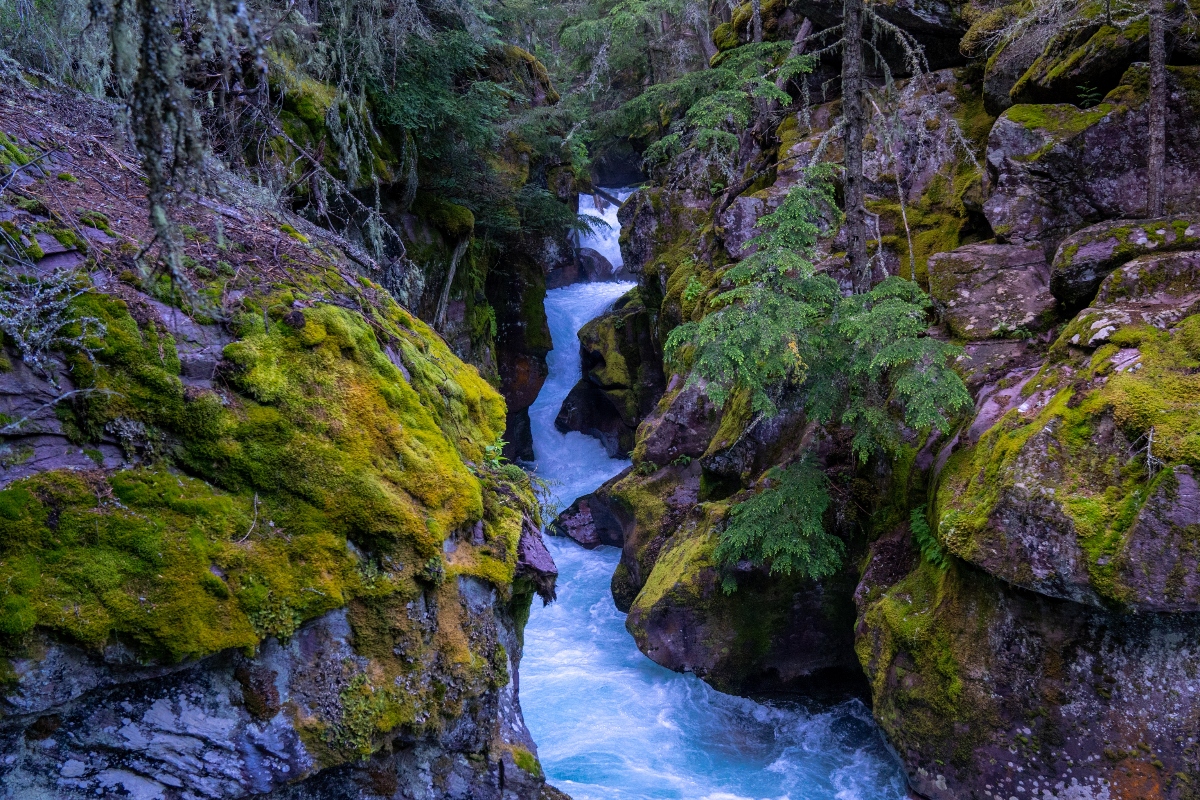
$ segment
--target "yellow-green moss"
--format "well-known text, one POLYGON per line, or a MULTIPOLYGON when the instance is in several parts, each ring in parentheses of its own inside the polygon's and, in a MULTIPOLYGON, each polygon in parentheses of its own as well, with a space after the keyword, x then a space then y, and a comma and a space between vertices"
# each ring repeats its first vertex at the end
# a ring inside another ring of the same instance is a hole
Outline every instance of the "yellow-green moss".
POLYGON ((1187 319, 1171 333, 1142 326, 1117 333, 1118 342, 1095 353, 1075 374, 1079 382, 1104 378, 1098 389, 1081 388, 1080 382, 1063 387, 1058 364, 1049 363, 1028 387, 1053 389, 1057 392, 1040 412, 1027 419, 1012 410, 980 438, 978 444, 952 455, 942 472, 937 501, 936 525, 940 539, 954 552, 967 559, 977 556, 991 524, 991 515, 1004 492, 1012 487, 1016 462, 1030 437, 1039 433, 1053 438, 1055 467, 1062 475, 1053 486, 1061 508, 1071 521, 1086 559, 1092 586, 1102 596, 1119 603, 1127 597, 1115 572, 1115 558, 1139 509, 1151 493, 1144 464, 1128 445, 1110 449, 1097 444, 1095 433, 1104 418, 1109 416, 1130 443, 1155 430, 1155 456, 1167 464, 1200 465, 1200 413, 1195 398, 1200 396, 1200 362, 1190 350, 1200 314, 1187 319), (1118 345, 1139 347, 1141 367, 1114 373, 1111 360, 1118 345))
POLYGON ((900 746, 909 741, 920 744, 925 757, 968 764, 973 751, 988 731, 997 725, 987 696, 981 696, 966 681, 962 666, 986 664, 986 649, 995 604, 989 593, 972 584, 979 579, 955 566, 942 571, 922 560, 914 571, 886 591, 881 598, 866 608, 856 639, 856 652, 871 685, 877 719, 890 735, 901 738, 900 746))
POLYGON ((301 299, 311 291, 357 291, 334 274, 252 301, 233 321, 239 338, 226 348, 233 403, 211 392, 184 394, 174 341, 159 323, 134 321, 122 300, 92 292, 77 299, 77 311, 106 323, 94 362, 78 356, 70 365, 77 385, 98 390, 63 416, 65 429, 81 446, 116 431, 130 458, 161 466, 90 478, 54 473, 29 479, 1 494, 10 513, 1 570, 11 570, 0 629, 17 636, 35 624, 97 647, 116 636, 136 643, 148 657, 176 661, 231 647, 251 647, 264 635, 290 635, 300 623, 368 591, 397 591, 417 579, 418 565, 439 554, 444 536, 484 518, 497 568, 463 570, 506 587, 511 582, 521 502, 490 499, 486 513, 481 481, 468 469, 501 434, 505 418, 503 401, 475 370, 454 358, 440 338, 368 283, 374 302, 361 305, 368 315, 321 302, 304 309, 303 328, 263 317, 262 308, 285 307, 274 298, 301 299), (405 566, 380 580, 365 581, 347 540, 405 566), (407 378, 382 349, 380 338, 408 371, 407 378), (174 476, 163 470, 171 462, 193 477, 174 476))

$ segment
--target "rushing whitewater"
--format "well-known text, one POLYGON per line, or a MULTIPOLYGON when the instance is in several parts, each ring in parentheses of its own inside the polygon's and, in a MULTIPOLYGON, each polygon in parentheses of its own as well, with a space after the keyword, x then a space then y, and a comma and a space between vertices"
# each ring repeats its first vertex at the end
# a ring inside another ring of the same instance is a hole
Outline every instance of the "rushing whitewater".
MULTIPOLYGON (((864 706, 855 700, 829 708, 806 709, 795 703, 761 703, 716 692, 694 676, 676 674, 656 665, 638 651, 608 590, 620 553, 612 547, 588 552, 568 540, 546 537, 559 569, 557 603, 534 610, 526 629, 521 674, 521 703, 549 781, 578 800, 776 800, 898 800, 905 796, 903 775, 864 706)), ((628 466, 628 461, 609 458, 598 441, 579 433, 560 434, 552 423, 561 403, 581 374, 576 332, 633 284, 600 283, 576 285, 548 292, 546 309, 555 349, 548 355, 549 377, 530 411, 537 473, 551 482, 560 509, 628 466)), ((616 227, 609 234, 615 247, 616 227)))
MULTIPOLYGON (((615 269, 619 269, 624 265, 619 246, 619 222, 617 218, 618 206, 596 195, 585 195, 579 197, 579 213, 584 216, 593 217, 603 221, 604 226, 599 226, 596 231, 582 236, 580 240, 580 246, 591 248, 601 253, 615 269)), ((628 189, 608 189, 607 193, 623 201, 633 192, 628 189)))

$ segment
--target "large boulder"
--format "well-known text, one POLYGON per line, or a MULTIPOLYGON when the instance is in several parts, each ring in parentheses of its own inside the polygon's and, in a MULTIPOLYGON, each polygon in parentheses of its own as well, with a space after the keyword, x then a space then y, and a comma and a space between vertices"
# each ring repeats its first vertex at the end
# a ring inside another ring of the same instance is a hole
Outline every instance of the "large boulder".
POLYGON ((901 580, 885 588, 886 580, 862 587, 866 599, 857 624, 857 651, 871 686, 874 713, 903 762, 912 788, 930 800, 991 800, 1014 797, 1060 800, 1135 798, 1142 800, 1181 800, 1192 797, 1191 782, 1199 767, 1195 743, 1200 737, 1200 707, 1190 678, 1200 667, 1200 623, 1191 615, 1122 615, 1014 589, 1002 581, 960 564, 941 570, 924 561, 901 580))
POLYGON ((1115 340, 1121 341, 1120 330, 1142 326, 1165 330, 1173 327, 1184 318, 1200 310, 1200 250, 1142 256, 1131 261, 1109 275, 1102 284, 1093 304, 1079 312, 1060 334, 1059 345, 1094 348, 1115 340))
POLYGON ((1177 250, 1200 249, 1200 218, 1191 215, 1147 220, 1115 220, 1088 227, 1069 236, 1060 244, 1053 260, 1050 282, 1051 293, 1066 307, 1074 310, 1087 305, 1093 300, 1103 280, 1117 268, 1142 255, 1177 250))
POLYGON ((738 590, 730 595, 722 590, 722 570, 712 557, 717 538, 716 529, 729 505, 717 503, 696 506, 661 550, 647 580, 634 600, 625 623, 641 650, 655 662, 676 671, 694 673, 719 690, 738 692, 821 688, 824 692, 854 684, 859 677, 853 647, 853 604, 851 596, 856 575, 853 569, 825 582, 765 575, 765 571, 747 570, 738 575, 738 590))
POLYGON ((939 480, 936 511, 939 536, 953 553, 1010 583, 1047 596, 1102 607, 1117 606, 1153 612, 1192 611, 1198 601, 1181 575, 1194 568, 1186 552, 1165 560, 1161 553, 1175 546, 1191 508, 1192 465, 1200 455, 1200 419, 1192 403, 1200 382, 1194 368, 1200 364, 1200 252, 1183 252, 1140 257, 1108 276, 1094 306, 1084 310, 1065 328, 1052 349, 1055 359, 1011 386, 978 406, 989 427, 973 424, 967 448, 951 456, 939 480))
POLYGON ((1054 299, 1049 290, 1049 268, 1040 245, 973 244, 932 256, 929 262, 932 295, 943 307, 943 315, 953 334, 966 339, 981 339, 1010 336, 1022 331, 1030 333, 1043 330, 1053 321, 1054 299))
POLYGON ((638 425, 655 407, 665 388, 661 349, 657 336, 656 313, 642 302, 640 290, 634 289, 621 298, 605 313, 585 324, 579 332, 583 377, 568 395, 554 423, 560 431, 578 430, 599 437, 611 456, 627 456, 634 447, 634 438, 638 425))
MULTIPOLYGON (((990 193, 983 210, 997 237, 1003 242, 1043 244, 1048 259, 1066 236, 1078 229, 1104 220, 1145 217, 1147 197, 1147 173, 1146 160, 1148 69, 1135 64, 1101 105, 1082 110, 1070 105, 1022 105, 1012 107, 997 120, 989 136, 986 160, 990 193)), ((1177 214, 1200 210, 1200 128, 1193 123, 1200 113, 1200 67, 1170 68, 1168 82, 1167 211, 1177 214)))

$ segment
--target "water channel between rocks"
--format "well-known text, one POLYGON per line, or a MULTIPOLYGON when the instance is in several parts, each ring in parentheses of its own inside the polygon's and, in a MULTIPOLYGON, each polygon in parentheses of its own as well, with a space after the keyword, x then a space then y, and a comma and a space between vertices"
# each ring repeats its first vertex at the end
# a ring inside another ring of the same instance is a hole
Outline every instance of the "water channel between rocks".
MULTIPOLYGON (((526 630, 520 684, 523 710, 549 781, 578 800, 735 800, 739 798, 803 800, 898 800, 906 796, 902 771, 864 705, 856 700, 825 707, 778 700, 763 702, 721 694, 691 675, 677 674, 656 665, 638 651, 608 590, 620 554, 614 547, 587 551, 570 541, 547 536, 547 544, 559 567, 558 600, 545 608, 536 603, 526 630)), ((548 355, 549 377, 530 410, 537 474, 551 482, 560 509, 622 470, 629 462, 608 457, 598 441, 579 433, 560 434, 552 424, 562 402, 581 374, 576 332, 634 284, 591 282, 549 291, 545 304, 555 350, 548 355)), ((616 227, 595 237, 615 249, 616 227)))

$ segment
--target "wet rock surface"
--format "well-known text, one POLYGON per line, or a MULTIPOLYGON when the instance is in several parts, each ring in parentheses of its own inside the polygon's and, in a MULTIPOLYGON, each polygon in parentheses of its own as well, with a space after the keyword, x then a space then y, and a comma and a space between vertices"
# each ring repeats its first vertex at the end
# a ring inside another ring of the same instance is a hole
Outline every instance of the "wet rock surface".
POLYGON ((577 430, 600 438, 611 456, 627 456, 633 448, 638 425, 655 407, 665 388, 661 349, 658 339, 655 313, 642 302, 639 290, 635 289, 617 301, 609 311, 584 325, 578 332, 583 376, 567 397, 555 421, 556 427, 561 431, 577 430))

